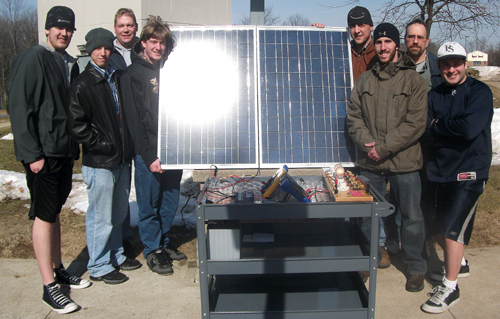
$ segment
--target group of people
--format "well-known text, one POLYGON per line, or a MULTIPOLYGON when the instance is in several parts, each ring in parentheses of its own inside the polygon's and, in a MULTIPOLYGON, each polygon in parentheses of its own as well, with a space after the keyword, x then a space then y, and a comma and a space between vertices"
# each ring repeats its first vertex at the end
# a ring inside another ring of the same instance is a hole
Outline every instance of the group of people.
MULTIPOLYGON (((406 291, 417 292, 424 289, 424 277, 427 272, 427 257, 426 234, 433 235, 444 252, 444 267, 431 272, 429 277, 442 283, 434 287, 431 297, 420 307, 424 312, 442 313, 461 300, 456 278, 469 276, 469 263, 464 257, 464 248, 470 241, 477 203, 487 181, 492 156, 491 125, 493 114, 493 97, 488 85, 466 75, 468 64, 466 51, 458 42, 446 42, 438 49, 437 56, 428 51, 429 35, 425 21, 415 19, 407 24, 404 39, 406 52, 400 50, 400 31, 391 23, 382 23, 374 29, 370 13, 366 8, 357 6, 350 11, 347 18, 351 37, 352 69, 354 84, 347 110, 346 124, 350 136, 358 148, 360 173, 368 178, 371 186, 385 196, 388 182, 390 202, 394 204, 396 211, 381 222, 379 268, 390 267, 390 252, 397 253, 401 247, 407 267, 406 291)), ((359 223, 365 232, 369 232, 371 219, 364 219, 359 223)), ((324 24, 314 23, 317 28, 324 24)))
POLYGON ((136 35, 138 26, 133 10, 122 8, 115 14, 114 33, 102 28, 91 29, 85 37, 86 47, 90 60, 81 74, 75 59, 66 52, 75 31, 75 14, 69 7, 55 6, 48 11, 45 25, 46 41, 18 54, 12 61, 9 83, 9 104, 16 159, 24 165, 31 201, 29 216, 33 223, 33 245, 43 284, 42 301, 57 313, 70 313, 80 307, 61 292, 58 285, 67 285, 74 289, 88 288, 93 280, 110 284, 121 284, 129 279, 123 272, 138 269, 143 265, 124 249, 130 249, 130 230, 129 195, 131 180, 131 163, 134 158, 137 201, 139 209, 139 234, 144 247, 143 254, 151 271, 161 275, 173 275, 172 260, 184 260, 187 256, 170 245, 168 235, 177 209, 182 170, 163 170, 157 155, 157 132, 159 93, 159 71, 174 47, 175 39, 168 25, 159 18, 150 15, 138 39, 136 35), (82 175, 87 188, 89 203, 85 219, 90 281, 68 273, 63 266, 61 258, 61 235, 59 214, 71 190, 73 163, 80 155, 79 143, 82 148, 82 175))
MULTIPOLYGON (((45 24, 46 41, 17 55, 12 63, 9 85, 9 103, 16 158, 24 166, 31 199, 29 216, 33 221, 33 245, 43 283, 43 302, 59 314, 78 310, 77 304, 60 292, 59 285, 67 285, 75 289, 88 288, 92 282, 67 273, 61 261, 60 211, 71 190, 73 161, 79 158, 79 144, 82 144, 82 174, 90 198, 86 218, 86 234, 89 257, 88 268, 90 280, 118 284, 129 279, 123 272, 137 269, 143 265, 124 251, 131 236, 128 200, 131 180, 131 163, 134 158, 136 191, 139 210, 139 234, 144 247, 143 255, 152 271, 161 275, 173 274, 172 260, 186 260, 186 255, 170 246, 167 234, 176 213, 182 170, 162 170, 157 154, 159 70, 175 46, 175 40, 167 24, 159 18, 151 16, 137 39, 137 22, 132 9, 119 9, 115 16, 114 27, 115 35, 103 28, 91 29, 85 38, 90 61, 81 74, 75 60, 66 51, 75 30, 75 14, 69 7, 55 6, 49 10, 45 24)), ((469 275, 469 265, 462 255, 471 235, 477 202, 487 180, 492 155, 490 126, 493 114, 493 98, 490 89, 483 83, 466 75, 467 59, 465 48, 455 42, 447 42, 440 47, 437 56, 427 51, 429 41, 426 23, 416 19, 407 25, 404 40, 407 52, 400 50, 400 31, 391 23, 383 23, 374 28, 369 10, 358 6, 350 11, 347 19, 351 37, 353 87, 346 120, 349 134, 359 150, 360 171, 381 194, 386 195, 386 186, 390 183, 389 198, 397 210, 381 224, 379 267, 385 268, 390 266, 390 252, 404 251, 404 261, 408 268, 406 291, 417 292, 424 289, 424 276, 427 272, 426 233, 433 235, 444 251, 444 268, 431 273, 431 277, 443 282, 434 288, 432 297, 420 307, 426 312, 440 313, 457 303, 460 297, 457 278, 469 275)), ((363 229, 370 229, 370 218, 360 222, 363 229)))

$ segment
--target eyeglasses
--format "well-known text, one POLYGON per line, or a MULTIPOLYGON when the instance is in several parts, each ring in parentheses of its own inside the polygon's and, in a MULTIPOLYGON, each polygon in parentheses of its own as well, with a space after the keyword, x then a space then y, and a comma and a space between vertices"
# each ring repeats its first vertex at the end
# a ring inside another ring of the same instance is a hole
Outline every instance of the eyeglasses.
POLYGON ((407 34, 406 39, 412 40, 416 39, 418 42, 422 42, 427 40, 427 38, 421 36, 413 35, 408 35, 407 34))

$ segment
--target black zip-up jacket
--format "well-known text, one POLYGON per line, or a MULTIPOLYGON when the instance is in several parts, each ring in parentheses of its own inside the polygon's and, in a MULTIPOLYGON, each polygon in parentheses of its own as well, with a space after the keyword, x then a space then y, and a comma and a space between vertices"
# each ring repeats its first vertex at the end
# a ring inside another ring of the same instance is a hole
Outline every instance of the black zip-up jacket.
MULTIPOLYGON (((73 139, 78 143, 82 144, 83 153, 82 164, 89 167, 110 169, 115 168, 124 163, 130 162, 133 154, 133 149, 129 133, 123 116, 118 117, 114 100, 110 86, 106 79, 97 71, 90 61, 82 73, 70 87, 69 100, 69 110, 68 119, 73 139)), ((113 75, 118 88, 118 78, 115 71, 113 75)), ((120 115, 124 114, 120 105, 120 115)))
MULTIPOLYGON (((76 144, 72 141, 67 124, 67 103, 68 87, 64 62, 61 54, 51 49, 45 43, 27 49, 16 55, 11 64, 9 84, 9 102, 11 126, 14 137, 14 143, 16 159, 27 164, 34 162, 44 157, 51 157, 58 158, 69 157, 78 158, 79 150, 76 144)), ((68 55, 68 60, 72 63, 70 71, 70 78, 71 82, 79 73, 78 66, 75 59, 68 55)))
POLYGON ((112 53, 109 60, 109 65, 113 67, 118 73, 120 76, 127 67, 127 65, 123 57, 119 51, 118 51, 115 46, 112 51, 112 53))
POLYGON ((158 157, 157 152, 159 89, 159 71, 163 61, 155 65, 151 64, 138 54, 142 53, 143 49, 140 41, 138 41, 131 53, 132 64, 126 69, 120 79, 120 86, 125 114, 125 116, 130 133, 134 142, 135 153, 141 156, 148 168, 158 157))
POLYGON ((427 177, 431 182, 444 183, 457 181, 461 180, 461 173, 474 173, 477 180, 487 180, 492 157, 491 123, 493 116, 493 94, 486 84, 468 76, 464 83, 457 86, 447 86, 445 83, 428 92, 428 114, 426 130, 420 141, 424 146, 429 148, 429 161, 427 165, 427 177))

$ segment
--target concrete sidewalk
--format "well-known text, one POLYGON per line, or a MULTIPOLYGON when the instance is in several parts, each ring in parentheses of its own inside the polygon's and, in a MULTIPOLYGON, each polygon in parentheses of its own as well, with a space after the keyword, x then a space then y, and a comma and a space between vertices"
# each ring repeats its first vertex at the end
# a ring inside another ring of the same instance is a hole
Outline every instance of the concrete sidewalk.
MULTIPOLYGON (((149 270, 141 256, 139 257, 144 267, 132 272, 127 272, 130 280, 122 284, 113 286, 98 282, 86 289, 66 291, 74 301, 82 307, 79 311, 63 316, 51 311, 41 302, 42 288, 36 260, 0 259, 0 303, 2 307, 0 318, 76 318, 165 318, 188 319, 201 318, 200 294, 199 286, 195 281, 198 271, 193 262, 174 262, 174 275, 166 277, 155 275, 149 270)), ((401 271, 403 264, 400 256, 394 257, 390 268, 378 270, 376 301, 376 319, 392 318, 432 318, 437 317, 446 319, 498 318, 497 302, 500 298, 500 282, 492 273, 500 264, 500 247, 477 249, 467 249, 465 254, 471 265, 471 277, 458 279, 461 292, 461 301, 449 311, 439 315, 424 314, 419 308, 428 298, 427 294, 432 290, 432 281, 426 282, 426 288, 420 293, 410 293, 405 291, 405 277, 401 271)), ((84 273, 83 277, 88 278, 84 262, 75 261, 65 263, 71 272, 84 273)), ((439 266, 438 255, 442 259, 442 252, 438 252, 431 259, 432 268, 439 266)))

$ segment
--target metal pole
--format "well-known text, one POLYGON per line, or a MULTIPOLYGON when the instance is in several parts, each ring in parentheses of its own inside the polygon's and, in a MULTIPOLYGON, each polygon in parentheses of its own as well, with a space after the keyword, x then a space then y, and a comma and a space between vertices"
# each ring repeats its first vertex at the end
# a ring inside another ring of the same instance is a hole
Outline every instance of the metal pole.
POLYGON ((265 7, 265 0, 251 0, 250 3, 250 24, 253 25, 264 25, 265 23, 264 19, 265 13, 264 15, 265 7))

